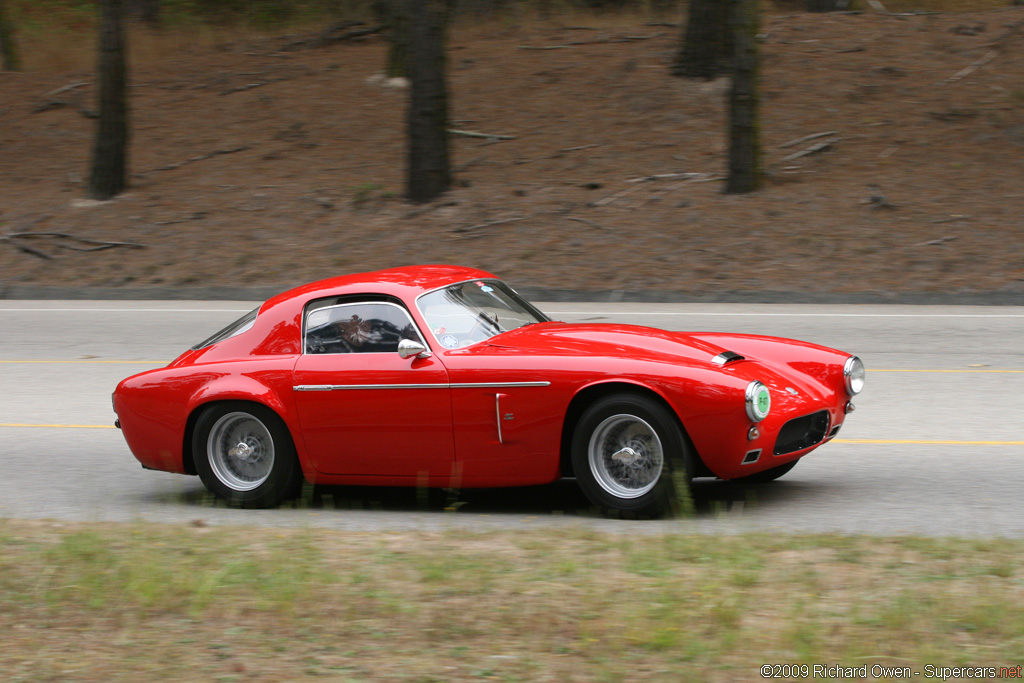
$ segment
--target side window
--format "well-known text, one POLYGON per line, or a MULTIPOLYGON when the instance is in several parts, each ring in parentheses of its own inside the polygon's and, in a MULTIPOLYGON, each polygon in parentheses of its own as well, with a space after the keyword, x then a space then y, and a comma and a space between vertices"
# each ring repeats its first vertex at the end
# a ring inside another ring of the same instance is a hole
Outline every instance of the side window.
POLYGON ((395 304, 379 302, 341 304, 312 310, 307 315, 305 325, 305 352, 312 354, 353 353, 397 353, 399 340, 410 339, 423 343, 422 339, 406 310, 395 304))

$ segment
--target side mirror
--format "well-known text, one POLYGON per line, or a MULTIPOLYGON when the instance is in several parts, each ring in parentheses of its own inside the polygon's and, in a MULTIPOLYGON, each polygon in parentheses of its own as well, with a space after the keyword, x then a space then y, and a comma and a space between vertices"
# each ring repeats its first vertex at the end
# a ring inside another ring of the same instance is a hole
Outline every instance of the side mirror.
POLYGON ((425 358, 430 356, 431 354, 421 342, 410 339, 401 339, 398 344, 398 354, 403 359, 407 359, 411 357, 425 358))

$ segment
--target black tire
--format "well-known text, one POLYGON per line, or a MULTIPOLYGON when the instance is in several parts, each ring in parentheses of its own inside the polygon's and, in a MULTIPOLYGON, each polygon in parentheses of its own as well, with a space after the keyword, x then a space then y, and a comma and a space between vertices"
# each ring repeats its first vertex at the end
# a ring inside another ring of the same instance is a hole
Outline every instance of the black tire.
POLYGON ((782 465, 750 475, 732 480, 741 483, 764 483, 773 481, 786 474, 793 469, 799 460, 799 459, 782 465))
POLYGON ((693 457, 691 448, 674 414, 655 399, 638 394, 623 393, 605 396, 585 409, 575 428, 572 443, 572 461, 578 484, 589 500, 607 514, 629 517, 657 517, 672 511, 689 508, 689 486, 693 471, 693 457))
POLYGON ((231 504, 246 508, 269 508, 298 495, 304 480, 293 442, 285 424, 275 412, 261 405, 235 401, 214 404, 204 410, 197 421, 193 437, 193 451, 197 473, 209 491, 231 504))

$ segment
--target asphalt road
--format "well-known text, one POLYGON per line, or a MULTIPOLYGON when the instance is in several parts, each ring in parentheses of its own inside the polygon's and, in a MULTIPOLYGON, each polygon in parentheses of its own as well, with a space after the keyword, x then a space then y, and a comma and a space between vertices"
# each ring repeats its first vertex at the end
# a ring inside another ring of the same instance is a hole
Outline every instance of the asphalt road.
POLYGON ((699 514, 694 519, 632 522, 596 518, 571 481, 527 489, 467 491, 447 503, 420 499, 414 490, 335 488, 297 506, 277 510, 245 511, 226 508, 209 499, 197 478, 141 470, 113 425, 110 393, 120 378, 164 363, 255 305, 244 302, 0 301, 0 518, 124 521, 326 527, 365 531, 494 527, 515 529, 572 525, 626 533, 678 530, 718 533, 758 530, 1024 538, 1024 307, 568 303, 539 305, 556 319, 629 322, 671 329, 748 332, 793 337, 840 348, 862 356, 869 369, 867 386, 840 437, 804 459, 790 474, 772 484, 744 485, 700 479, 693 489, 699 514))

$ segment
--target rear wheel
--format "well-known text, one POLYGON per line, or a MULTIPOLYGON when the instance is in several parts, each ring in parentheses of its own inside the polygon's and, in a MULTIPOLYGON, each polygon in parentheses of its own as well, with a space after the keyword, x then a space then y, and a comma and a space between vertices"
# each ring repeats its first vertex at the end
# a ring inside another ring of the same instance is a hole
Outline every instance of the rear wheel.
POLYGON ((583 412, 575 430, 572 443, 573 466, 578 483, 589 500, 607 513, 636 517, 659 516, 679 506, 689 496, 689 483, 692 476, 692 456, 686 439, 674 415, 656 400, 641 395, 624 393, 607 396, 596 401, 583 412))
POLYGON ((264 406, 240 402, 217 403, 206 409, 198 419, 193 438, 193 450, 197 472, 207 489, 230 503, 251 508, 274 507, 287 498, 295 497, 300 489, 303 479, 293 443, 286 427, 278 415, 264 406))

